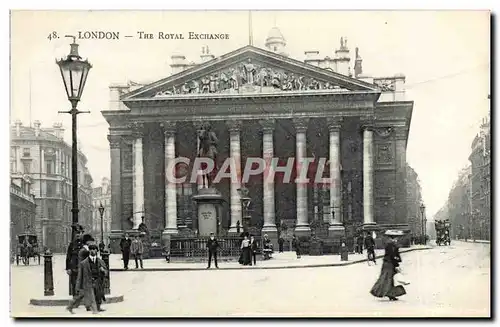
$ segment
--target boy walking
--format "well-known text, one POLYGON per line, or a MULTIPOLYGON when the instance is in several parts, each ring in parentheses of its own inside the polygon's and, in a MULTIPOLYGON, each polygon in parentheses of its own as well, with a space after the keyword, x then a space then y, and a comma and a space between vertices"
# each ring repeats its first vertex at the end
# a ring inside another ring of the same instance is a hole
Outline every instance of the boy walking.
POLYGON ((140 261, 140 268, 143 269, 143 261, 142 256, 144 249, 143 243, 141 239, 140 239, 138 235, 137 234, 131 244, 131 249, 130 251, 133 257, 134 257, 136 269, 138 269, 139 268, 138 261, 140 261))

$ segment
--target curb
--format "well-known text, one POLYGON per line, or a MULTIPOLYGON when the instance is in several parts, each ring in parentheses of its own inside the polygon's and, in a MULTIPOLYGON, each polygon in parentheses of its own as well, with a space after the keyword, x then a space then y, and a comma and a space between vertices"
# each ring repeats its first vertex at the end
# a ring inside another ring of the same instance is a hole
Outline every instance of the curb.
MULTIPOLYGON (((341 267, 369 261, 367 258, 360 259, 346 262, 323 264, 313 264, 298 266, 295 265, 291 266, 278 266, 270 267, 256 266, 252 266, 252 268, 246 267, 227 267, 216 269, 219 270, 240 270, 249 269, 253 270, 260 269, 262 270, 267 269, 286 269, 309 268, 332 267, 341 267)), ((175 271, 203 271, 208 269, 206 268, 170 268, 167 267, 163 268, 155 268, 133 269, 125 270, 122 268, 111 268, 110 271, 117 272, 140 272, 175 271)), ((422 250, 429 250, 434 248, 432 247, 426 247, 424 248, 404 249, 400 250, 400 253, 412 252, 422 250)), ((374 256, 378 259, 382 258, 385 256, 382 254, 374 256)))
MULTIPOLYGON (((38 299, 30 299, 30 304, 36 306, 68 306, 72 300, 74 298, 54 298, 47 296, 46 297, 38 299)), ((124 300, 124 296, 122 295, 118 295, 110 296, 108 295, 105 302, 106 304, 123 302, 124 300)))
POLYGON ((470 243, 488 244, 491 244, 491 241, 485 240, 478 240, 472 241, 474 240, 469 240, 465 241, 462 239, 463 240, 458 240, 459 242, 470 243))

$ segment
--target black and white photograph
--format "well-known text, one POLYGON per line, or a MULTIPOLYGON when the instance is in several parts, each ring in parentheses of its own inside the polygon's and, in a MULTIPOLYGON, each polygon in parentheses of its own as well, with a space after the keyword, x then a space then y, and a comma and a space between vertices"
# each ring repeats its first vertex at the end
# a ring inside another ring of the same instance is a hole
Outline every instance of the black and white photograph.
POLYGON ((10 10, 10 108, 9 123, 10 167, 10 316, 16 318, 187 318, 191 317, 396 318, 490 318, 491 313, 491 213, 491 12, 487 10, 343 10, 19 10, 10 10))

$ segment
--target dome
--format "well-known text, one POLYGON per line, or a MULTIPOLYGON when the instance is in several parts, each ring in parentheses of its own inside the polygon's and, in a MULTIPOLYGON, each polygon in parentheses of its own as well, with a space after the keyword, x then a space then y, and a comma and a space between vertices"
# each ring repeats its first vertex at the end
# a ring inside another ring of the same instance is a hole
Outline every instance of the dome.
POLYGON ((278 27, 274 27, 269 31, 267 39, 272 38, 280 38, 284 39, 284 38, 281 32, 278 27))
POLYGON ((267 37, 266 40, 266 44, 265 42, 266 47, 269 47, 274 44, 279 44, 286 45, 286 41, 278 27, 273 27, 269 32, 267 37))

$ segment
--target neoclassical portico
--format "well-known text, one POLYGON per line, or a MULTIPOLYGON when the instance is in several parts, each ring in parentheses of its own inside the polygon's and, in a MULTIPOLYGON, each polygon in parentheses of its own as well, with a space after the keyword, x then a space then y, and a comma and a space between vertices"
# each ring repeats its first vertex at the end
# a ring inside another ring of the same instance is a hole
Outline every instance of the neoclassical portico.
MULTIPOLYGON (((110 124, 111 176, 113 195, 113 227, 117 232, 136 228, 138 220, 144 212, 153 211, 151 217, 163 216, 155 225, 162 234, 175 234, 179 232, 179 216, 185 209, 186 203, 178 203, 186 193, 185 187, 170 182, 165 178, 150 177, 155 182, 145 182, 145 176, 162 176, 172 160, 179 156, 186 156, 193 160, 196 155, 196 125, 201 121, 215 125, 221 148, 234 162, 238 180, 220 188, 226 188, 229 218, 227 228, 234 233, 238 221, 242 223, 242 208, 238 191, 244 166, 243 158, 256 154, 255 147, 261 148, 259 155, 267 164, 274 157, 292 156, 299 167, 310 155, 312 143, 325 142, 326 148, 318 147, 328 163, 325 175, 331 179, 327 188, 329 209, 322 213, 332 232, 343 232, 346 223, 360 222, 367 228, 399 222, 395 217, 405 214, 402 205, 393 203, 397 198, 396 190, 401 190, 403 181, 394 179, 395 171, 401 172, 401 163, 405 161, 405 149, 412 102, 377 102, 382 92, 378 86, 309 65, 248 45, 227 55, 221 60, 210 61, 124 95, 121 100, 128 109, 103 111, 103 115, 110 124), (152 204, 147 204, 146 192, 164 200, 164 209, 152 204), (241 67, 243 77, 239 80, 226 77, 241 67), (283 145, 282 136, 284 125, 289 136, 283 145), (248 148, 248 137, 253 143, 252 150, 248 148), (282 74, 278 88, 276 74, 282 74), (157 172, 149 171, 146 166, 154 168, 157 172), (214 84, 214 76, 221 78, 214 84), (154 163, 144 159, 155 158, 154 163)), ((318 204, 313 203, 310 183, 297 182, 287 188, 294 188, 294 199, 287 199, 287 204, 296 206, 293 214, 277 205, 283 196, 277 189, 276 180, 265 178, 266 170, 259 186, 262 198, 254 199, 261 209, 253 214, 262 218, 262 233, 276 233, 276 221, 293 217, 295 234, 310 235, 311 212, 317 210, 318 204)))

